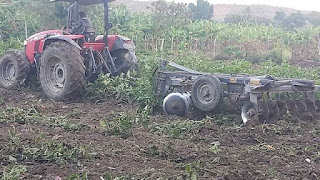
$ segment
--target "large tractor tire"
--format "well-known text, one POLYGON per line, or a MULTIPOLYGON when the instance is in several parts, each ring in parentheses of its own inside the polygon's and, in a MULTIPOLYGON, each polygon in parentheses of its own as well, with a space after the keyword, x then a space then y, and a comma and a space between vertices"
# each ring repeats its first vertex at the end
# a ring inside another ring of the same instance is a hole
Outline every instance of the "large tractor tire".
POLYGON ((115 62, 114 62, 117 69, 123 66, 123 67, 120 72, 117 73, 119 74, 123 73, 124 74, 128 74, 129 72, 138 71, 138 64, 136 56, 134 51, 125 49, 120 49, 122 50, 117 50, 113 52, 111 52, 111 56, 115 58, 115 62))
POLYGON ((2 56, 0 60, 0 87, 2 87, 8 89, 12 89, 19 88, 25 81, 28 77, 31 67, 31 66, 26 57, 23 51, 14 50, 10 51, 9 51, 2 56))
POLYGON ((85 75, 85 68, 83 58, 80 54, 80 52, 77 48, 70 44, 66 42, 62 41, 58 41, 51 44, 46 48, 41 58, 40 67, 40 81, 42 89, 45 94, 49 99, 58 100, 63 100, 75 98, 80 96, 84 94, 86 80, 85 75))

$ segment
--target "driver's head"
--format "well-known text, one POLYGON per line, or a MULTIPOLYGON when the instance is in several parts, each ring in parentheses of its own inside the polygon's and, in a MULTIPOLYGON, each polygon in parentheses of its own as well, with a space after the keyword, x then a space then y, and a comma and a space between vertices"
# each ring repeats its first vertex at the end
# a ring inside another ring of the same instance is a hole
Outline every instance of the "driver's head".
POLYGON ((80 19, 85 18, 88 16, 84 13, 86 12, 81 12, 83 11, 79 12, 79 15, 80 19))

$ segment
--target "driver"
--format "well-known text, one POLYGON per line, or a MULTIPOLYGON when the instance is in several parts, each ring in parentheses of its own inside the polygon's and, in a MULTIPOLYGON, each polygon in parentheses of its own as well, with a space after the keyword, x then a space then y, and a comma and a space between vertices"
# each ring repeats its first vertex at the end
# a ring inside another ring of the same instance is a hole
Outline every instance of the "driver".
POLYGON ((76 35, 84 34, 87 29, 91 28, 91 24, 88 19, 86 14, 83 12, 79 12, 79 19, 74 28, 73 27, 70 31, 71 34, 78 34, 76 35))

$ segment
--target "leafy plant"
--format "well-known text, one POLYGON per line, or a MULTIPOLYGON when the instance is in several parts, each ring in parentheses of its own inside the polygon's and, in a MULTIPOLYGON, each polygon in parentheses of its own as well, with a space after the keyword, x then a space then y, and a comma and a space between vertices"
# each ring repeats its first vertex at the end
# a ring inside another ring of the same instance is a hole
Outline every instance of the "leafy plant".
POLYGON ((21 134, 17 134, 17 133, 13 128, 8 130, 9 135, 8 140, 8 144, 3 150, 4 154, 2 155, 6 156, 10 155, 11 158, 15 158, 19 161, 29 160, 33 160, 39 162, 51 162, 62 163, 69 162, 76 162, 82 159, 91 159, 95 157, 96 153, 89 147, 82 146, 78 144, 73 145, 62 142, 58 140, 54 137, 50 138, 42 134, 37 133, 37 134, 33 136, 32 143, 29 143, 21 139, 21 134))
POLYGON ((150 129, 150 131, 156 134, 161 135, 166 135, 173 138, 181 138, 181 139, 185 138, 186 135, 189 134, 194 130, 198 128, 202 125, 203 125, 203 122, 188 120, 183 121, 179 120, 177 120, 175 121, 170 122, 167 124, 153 124, 150 129))
POLYGON ((114 118, 111 122, 107 122, 107 120, 105 119, 100 122, 101 125, 106 128, 105 133, 108 135, 118 135, 122 137, 122 138, 126 138, 132 135, 131 129, 133 125, 134 115, 124 113, 114 118))
POLYGON ((19 165, 11 165, 4 167, 4 170, 2 174, 1 176, 0 174, 0 180, 19 180, 23 178, 23 174, 27 172, 27 170, 25 166, 19 165))
POLYGON ((82 130, 88 128, 88 126, 81 124, 74 123, 70 121, 64 116, 60 116, 48 117, 42 114, 38 111, 36 107, 33 107, 27 110, 22 109, 17 107, 7 107, 6 109, 0 112, 0 123, 3 122, 9 123, 14 122, 21 124, 40 124, 45 126, 54 127, 60 127, 68 131, 77 131, 82 130))
POLYGON ((71 174, 66 177, 67 180, 89 180, 88 173, 86 172, 84 172, 79 174, 75 173, 71 174))

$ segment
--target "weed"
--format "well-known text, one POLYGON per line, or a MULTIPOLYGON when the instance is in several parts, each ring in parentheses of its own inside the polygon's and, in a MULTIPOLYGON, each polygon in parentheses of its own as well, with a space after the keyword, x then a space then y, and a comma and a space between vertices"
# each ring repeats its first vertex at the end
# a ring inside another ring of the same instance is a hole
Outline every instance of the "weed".
POLYGON ((5 103, 4 99, 1 97, 0 98, 0 105, 4 105, 5 103))
POLYGON ((74 108, 72 111, 72 112, 67 115, 68 118, 80 119, 83 114, 83 112, 75 110, 74 108))
POLYGON ((185 168, 185 170, 187 174, 188 179, 193 180, 197 180, 197 174, 193 167, 193 164, 188 164, 185 168))
POLYGON ((131 136, 132 134, 131 129, 133 125, 133 121, 135 117, 131 114, 129 114, 123 113, 113 119, 111 122, 107 122, 106 118, 102 120, 101 119, 100 124, 107 129, 105 131, 106 135, 117 135, 122 137, 123 138, 127 138, 131 136))
POLYGON ((208 150, 212 153, 216 155, 220 152, 220 142, 216 141, 218 142, 213 142, 212 145, 208 150))
POLYGON ((5 152, 4 155, 9 155, 8 158, 15 159, 19 161, 30 160, 34 160, 38 162, 54 162, 62 164, 67 161, 76 162, 81 159, 91 159, 95 157, 96 153, 89 147, 82 146, 78 144, 73 145, 62 142, 58 140, 54 137, 50 138, 40 133, 35 134, 32 139, 26 140, 21 140, 21 135, 17 133, 14 129, 8 129, 8 145, 4 148, 3 152, 5 152))
POLYGON ((86 172, 84 172, 79 174, 75 173, 71 174, 66 177, 66 180, 89 180, 88 173, 86 172))
POLYGON ((183 121, 175 120, 177 121, 173 121, 167 124, 155 124, 151 126, 151 130, 150 131, 158 135, 166 135, 173 138, 183 138, 192 131, 198 128, 202 125, 203 125, 203 122, 197 121, 187 120, 183 121))
POLYGON ((1 177, 0 175, 0 180, 18 180, 23 178, 23 174, 27 172, 27 170, 24 166, 18 165, 10 165, 5 167, 3 172, 2 175, 1 177))
POLYGON ((34 124, 38 124, 51 127, 60 127, 64 129, 64 130, 73 131, 77 131, 82 130, 88 128, 86 125, 73 123, 70 121, 64 116, 48 117, 42 114, 34 107, 30 108, 31 109, 26 110, 16 107, 7 107, 4 111, 0 112, 0 123, 3 122, 11 123, 14 122, 21 124, 25 124, 27 123, 34 124))

